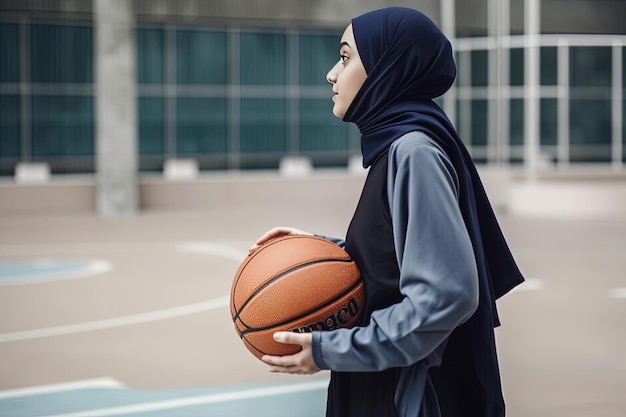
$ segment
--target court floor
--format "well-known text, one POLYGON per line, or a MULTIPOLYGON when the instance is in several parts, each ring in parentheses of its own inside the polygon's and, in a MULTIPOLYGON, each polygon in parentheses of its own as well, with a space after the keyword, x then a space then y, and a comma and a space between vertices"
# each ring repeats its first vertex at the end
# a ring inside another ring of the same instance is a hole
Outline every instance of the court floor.
MULTIPOLYGON (((275 225, 289 225, 327 235, 343 236, 354 206, 350 197, 340 204, 284 202, 257 211, 252 204, 219 209, 187 211, 146 211, 133 218, 104 219, 88 214, 0 214, 0 416, 230 416, 323 416, 327 373, 307 377, 270 374, 264 365, 247 352, 234 332, 227 305, 231 280, 247 249, 261 233, 275 225)), ((500 214, 503 229, 528 282, 498 302, 503 326, 496 330, 508 415, 512 417, 624 417, 626 407, 626 218, 578 220, 524 218, 500 214)))

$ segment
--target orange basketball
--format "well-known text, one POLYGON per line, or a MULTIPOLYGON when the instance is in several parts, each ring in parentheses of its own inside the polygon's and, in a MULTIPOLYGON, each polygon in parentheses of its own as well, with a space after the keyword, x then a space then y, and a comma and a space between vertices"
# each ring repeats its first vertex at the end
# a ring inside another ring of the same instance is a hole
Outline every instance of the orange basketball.
POLYGON ((300 350, 300 346, 283 344, 273 341, 273 333, 277 331, 309 332, 315 330, 331 330, 342 327, 352 327, 359 321, 365 298, 365 290, 358 267, 346 251, 334 243, 319 237, 307 236, 284 236, 270 241, 246 257, 240 266, 232 282, 230 308, 236 331, 249 351, 259 359, 265 354, 276 355, 294 354, 300 350))

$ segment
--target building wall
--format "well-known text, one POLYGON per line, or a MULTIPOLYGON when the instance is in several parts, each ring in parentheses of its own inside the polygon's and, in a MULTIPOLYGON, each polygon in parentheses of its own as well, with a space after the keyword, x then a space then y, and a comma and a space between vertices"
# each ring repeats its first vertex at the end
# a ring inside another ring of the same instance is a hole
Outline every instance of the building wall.
MULTIPOLYGON (((341 28, 353 17, 371 9, 393 5, 417 8, 432 18, 436 23, 441 24, 440 0, 253 0, 131 0, 138 21, 207 24, 264 25, 294 27, 307 26, 341 28)), ((626 34, 626 3, 622 0, 542 0, 542 21, 541 28, 543 33, 569 33, 626 34)), ((32 16, 71 19, 91 19, 92 0, 0 0, 0 13, 4 16, 32 16)), ((460 36, 483 36, 487 34, 487 14, 488 0, 455 0, 457 31, 460 36)), ((509 0, 510 6, 511 30, 513 34, 523 33, 524 0, 509 0)))
MULTIPOLYGON (((331 0, 210 0, 133 0, 133 7, 138 21, 149 22, 166 22, 196 24, 209 24, 264 25, 292 27, 310 26, 321 27, 344 27, 351 18, 372 9, 392 5, 418 8, 437 21, 439 20, 439 2, 432 0, 349 0, 345 1, 331 0)), ((33 15, 42 17, 89 18, 92 12, 91 0, 49 0, 45 1, 27 0, 0 0, 0 10, 6 15, 33 15)))
MULTIPOLYGON (((541 0, 541 32, 548 34, 626 34, 626 2, 622 0, 541 0)), ((457 35, 462 37, 471 36, 487 36, 488 15, 487 11, 489 0, 456 0, 457 35)), ((509 0, 510 32, 514 35, 522 34, 524 30, 524 0, 509 0)))
MULTIPOLYGON (((137 102, 140 171, 160 171, 167 158, 194 158, 204 170, 276 168, 284 155, 307 155, 317 166, 345 166, 352 155, 359 152, 358 131, 332 117, 329 88, 323 76, 337 58, 336 43, 349 17, 391 3, 420 8, 439 22, 439 1, 318 1, 242 0, 207 1, 137 0, 133 3, 136 18, 137 102)), ((12 175, 17 162, 26 160, 43 161, 51 165, 53 173, 94 172, 95 147, 94 34, 91 2, 75 0, 23 1, 0 0, 0 175, 12 175)), ((596 163, 622 167, 625 159, 624 136, 626 68, 624 35, 579 37, 562 35, 542 37, 541 58, 541 125, 540 150, 547 164, 596 163)), ((512 165, 524 161, 524 38, 510 38, 506 47, 506 88, 493 89, 494 45, 480 35, 487 34, 487 0, 456 1, 458 79, 452 91, 456 125, 479 163, 512 165), (493 110, 496 98, 506 109, 505 135, 489 128, 500 115, 493 110)), ((542 32, 624 32, 624 2, 608 1, 543 0, 542 32)), ((522 1, 511 1, 511 33, 516 34, 523 25, 522 1)))

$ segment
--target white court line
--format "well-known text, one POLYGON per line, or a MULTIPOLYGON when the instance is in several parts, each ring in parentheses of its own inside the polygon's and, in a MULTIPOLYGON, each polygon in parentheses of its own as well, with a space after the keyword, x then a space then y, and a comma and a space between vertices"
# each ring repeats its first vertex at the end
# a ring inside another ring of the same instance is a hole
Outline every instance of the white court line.
POLYGON ((609 291, 609 297, 611 298, 626 299, 626 288, 614 288, 610 290, 609 291))
POLYGON ((537 291, 545 289, 545 284, 544 280, 536 278, 526 278, 524 282, 518 286, 513 289, 512 292, 523 291, 537 291))
POLYGON ((252 389, 240 391, 215 394, 168 400, 101 409, 87 410, 75 413, 51 415, 43 417, 90 417, 123 415, 178 408, 246 399, 252 398, 272 396, 323 389, 327 387, 329 381, 323 380, 319 380, 310 382, 252 389))
POLYGON ((4 333, 0 334, 0 343, 26 340, 99 330, 132 325, 190 315, 228 306, 229 302, 229 296, 225 296, 197 303, 161 310, 94 321, 51 327, 29 330, 4 333))
POLYGON ((82 389, 105 389, 120 389, 125 387, 122 383, 112 378, 97 378, 95 379, 91 379, 53 384, 5 390, 0 391, 0 399, 15 398, 15 397, 30 396, 82 389))
MULTIPOLYGON (((39 338, 64 335, 131 325, 166 319, 194 314, 228 306, 230 297, 224 296, 213 300, 162 310, 101 320, 58 326, 0 334, 0 343, 35 339, 39 338)), ((176 245, 177 250, 181 252, 202 253, 215 255, 240 262, 249 254, 224 245, 208 242, 181 242, 176 245)))

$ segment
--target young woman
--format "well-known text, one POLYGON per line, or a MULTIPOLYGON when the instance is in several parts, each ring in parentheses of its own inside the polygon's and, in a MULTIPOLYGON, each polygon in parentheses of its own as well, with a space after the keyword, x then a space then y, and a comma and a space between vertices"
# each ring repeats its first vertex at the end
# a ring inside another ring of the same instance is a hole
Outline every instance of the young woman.
MULTIPOLYGON (((523 281, 496 220, 472 160, 450 121, 432 100, 446 92, 457 74, 450 43, 430 19, 416 10, 394 7, 369 12, 352 20, 340 40, 340 60, 326 75, 333 91, 334 115, 359 126, 364 166, 370 170, 344 242, 338 240, 358 263, 365 281, 367 297, 360 327, 305 334, 278 332, 275 340, 303 346, 299 353, 288 356, 263 358, 273 372, 308 374, 324 369, 331 369, 326 416, 341 417, 363 417, 504 416, 504 410, 493 330, 499 324, 494 301, 523 281)), ((284 234, 310 234, 293 228, 280 227, 270 230, 257 241, 257 246, 284 234)))

